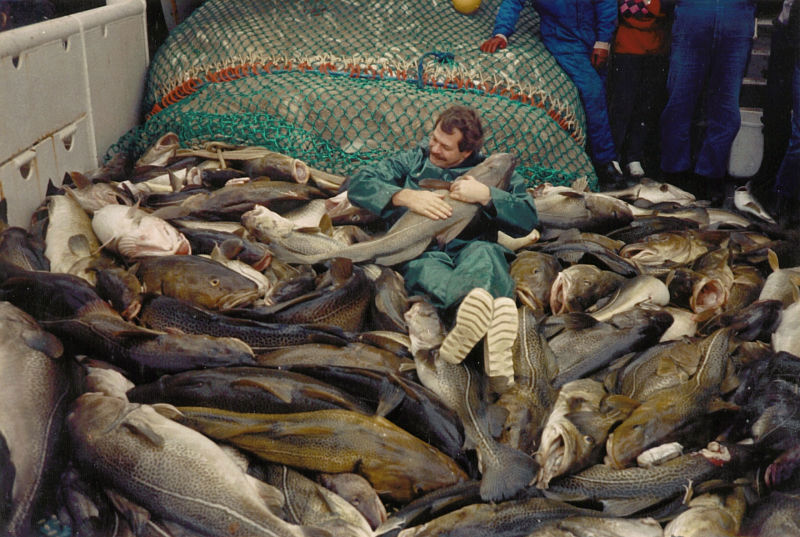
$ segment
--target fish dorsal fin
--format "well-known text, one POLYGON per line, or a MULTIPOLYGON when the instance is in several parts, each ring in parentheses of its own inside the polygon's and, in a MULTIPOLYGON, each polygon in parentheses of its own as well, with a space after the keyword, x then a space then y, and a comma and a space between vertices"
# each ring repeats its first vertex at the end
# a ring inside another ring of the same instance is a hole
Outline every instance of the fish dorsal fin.
POLYGON ((332 260, 330 266, 330 274, 333 280, 333 286, 338 287, 348 281, 353 274, 353 263, 350 259, 337 257, 332 260))
POLYGON ((218 247, 223 256, 227 259, 234 259, 243 251, 244 247, 242 240, 237 238, 230 238, 225 240, 221 243, 214 247, 218 247))
POLYGON ((568 198, 575 199, 581 199, 585 198, 584 194, 580 193, 582 192, 571 191, 567 190, 569 191, 563 191, 557 192, 557 196, 558 195, 568 198))
POLYGON ((233 388, 240 388, 244 387, 249 388, 255 388, 269 393, 273 395, 283 402, 287 404, 291 403, 293 399, 293 390, 288 383, 269 383, 253 378, 242 378, 232 381, 230 385, 233 388))
POLYGON ((154 410, 160 415, 169 419, 174 420, 177 418, 184 416, 175 406, 167 403, 155 403, 151 405, 154 410))
POLYGON ((121 425, 125 427, 134 434, 144 439, 157 447, 161 447, 164 445, 165 441, 164 437, 153 429, 151 425, 146 420, 134 415, 129 415, 121 425))
POLYGON ((74 185, 79 189, 85 188, 91 186, 92 183, 83 173, 75 171, 71 171, 66 173, 67 174, 74 185))
POLYGON ((320 219, 318 226, 321 232, 330 237, 333 233, 333 223, 331 217, 326 212, 320 219))
POLYGON ((398 386, 384 378, 381 380, 380 391, 380 398, 376 413, 379 417, 385 417, 401 403, 405 397, 404 391, 398 386))
POLYGON ((769 265, 773 272, 779 270, 780 266, 779 265, 779 261, 776 253, 772 249, 768 249, 767 253, 767 257, 769 265))

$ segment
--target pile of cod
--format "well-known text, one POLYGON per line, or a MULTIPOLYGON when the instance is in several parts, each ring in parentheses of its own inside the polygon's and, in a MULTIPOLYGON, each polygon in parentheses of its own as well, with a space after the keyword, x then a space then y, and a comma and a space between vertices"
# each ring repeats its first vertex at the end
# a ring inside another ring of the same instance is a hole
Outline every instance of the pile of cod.
MULTIPOLYGON (((177 136, 168 133, 133 164, 121 156, 87 174, 73 173, 49 193, 27 229, 7 226, 0 235, 0 521, 4 535, 25 536, 49 527, 77 536, 598 536, 783 536, 800 534, 800 301, 800 255, 797 237, 774 226, 744 188, 737 189, 732 210, 713 208, 671 185, 646 180, 624 191, 597 194, 581 185, 531 187, 541 225, 525 238, 497 237, 516 254, 511 266, 519 309, 512 381, 499 387, 485 375, 481 343, 459 365, 440 361, 437 351, 447 327, 423 297, 408 297, 396 267, 437 241, 446 242, 470 222, 477 208, 451 200, 455 214, 444 222, 411 215, 379 234, 373 216, 348 204, 343 179, 261 148, 210 143, 198 149, 179 148, 177 136)), ((514 157, 499 153, 470 172, 481 181, 503 187, 514 167, 514 157)))

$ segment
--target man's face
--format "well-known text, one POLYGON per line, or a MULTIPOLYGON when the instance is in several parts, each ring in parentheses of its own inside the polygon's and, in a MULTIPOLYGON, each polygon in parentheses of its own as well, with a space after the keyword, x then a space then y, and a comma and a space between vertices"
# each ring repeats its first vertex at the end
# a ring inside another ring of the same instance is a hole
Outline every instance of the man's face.
POLYGON ((437 125, 432 134, 429 143, 430 161, 435 165, 441 168, 448 168, 455 167, 466 159, 471 153, 471 151, 460 151, 459 144, 463 136, 461 132, 458 128, 454 128, 452 133, 449 134, 442 130, 440 125, 437 125))

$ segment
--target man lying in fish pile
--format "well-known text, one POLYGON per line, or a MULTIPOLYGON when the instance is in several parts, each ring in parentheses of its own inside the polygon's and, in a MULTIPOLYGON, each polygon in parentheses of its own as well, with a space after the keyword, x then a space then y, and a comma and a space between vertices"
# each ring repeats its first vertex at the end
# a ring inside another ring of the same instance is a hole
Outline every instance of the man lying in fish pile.
POLYGON ((483 126, 476 110, 456 104, 444 110, 437 119, 427 145, 403 152, 362 169, 350 178, 347 194, 352 203, 380 216, 387 223, 394 224, 408 211, 434 221, 460 221, 451 227, 441 230, 421 254, 404 262, 400 267, 409 295, 425 295, 448 319, 459 306, 455 325, 440 347, 440 357, 451 363, 459 363, 478 340, 486 336, 484 365, 487 375, 496 382, 507 383, 512 380, 510 352, 517 323, 516 305, 512 299, 514 288, 508 265, 512 252, 497 242, 498 230, 517 238, 526 234, 537 224, 536 208, 526 190, 523 178, 514 172, 514 161, 507 155, 497 155, 489 159, 479 153, 483 143, 483 126), (433 191, 423 186, 436 179, 441 190, 433 191), (459 213, 453 219, 455 202, 459 213))
MULTIPOLYGON (((438 192, 453 214, 436 220, 408 210, 384 235, 370 237, 360 225, 375 215, 349 205, 337 191, 343 179, 315 170, 288 156, 213 143, 202 149, 179 149, 177 136, 165 135, 131 170, 116 160, 50 194, 28 230, 8 226, 0 238, 0 535, 29 535, 40 514, 54 513, 78 535, 111 535, 116 527, 137 535, 427 535, 578 536, 797 535, 798 531, 800 347, 800 260, 797 237, 764 223, 752 212, 714 209, 671 186, 648 181, 616 193, 594 194, 582 184, 529 189, 542 238, 517 253, 508 270, 514 284, 514 313, 502 329, 510 331, 508 383, 489 382, 480 362, 481 329, 446 343, 472 305, 486 308, 479 326, 491 326, 497 298, 470 289, 456 308, 456 328, 446 330, 447 313, 422 296, 408 298, 402 278, 394 269, 429 251, 430 240, 475 216, 493 217, 501 205, 464 202, 438 192), (46 487, 60 477, 57 494, 46 487)), ((513 160, 494 154, 460 175, 512 180, 513 160)), ((493 199, 513 194, 490 187, 493 199)))

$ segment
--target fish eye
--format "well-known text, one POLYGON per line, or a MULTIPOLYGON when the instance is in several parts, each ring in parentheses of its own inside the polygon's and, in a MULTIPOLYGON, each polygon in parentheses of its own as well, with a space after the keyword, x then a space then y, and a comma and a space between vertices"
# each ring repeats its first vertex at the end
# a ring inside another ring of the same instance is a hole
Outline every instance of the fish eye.
POLYGON ((214 287, 218 287, 220 283, 220 280, 218 279, 212 279, 210 282, 211 286, 214 287))
POLYGON ((583 438, 584 442, 588 445, 593 445, 594 443, 594 438, 588 435, 584 435, 583 438))

